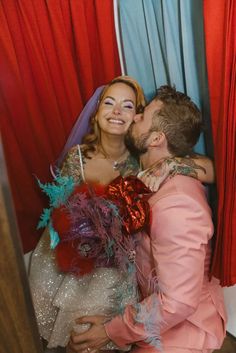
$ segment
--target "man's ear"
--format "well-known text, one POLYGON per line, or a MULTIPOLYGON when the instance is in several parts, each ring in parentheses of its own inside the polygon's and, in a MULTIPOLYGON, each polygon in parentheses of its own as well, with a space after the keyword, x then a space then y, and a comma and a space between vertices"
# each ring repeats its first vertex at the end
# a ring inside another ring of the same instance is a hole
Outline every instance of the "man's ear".
POLYGON ((165 143, 166 139, 165 134, 162 132, 153 132, 151 136, 151 140, 150 145, 152 147, 159 147, 165 143))

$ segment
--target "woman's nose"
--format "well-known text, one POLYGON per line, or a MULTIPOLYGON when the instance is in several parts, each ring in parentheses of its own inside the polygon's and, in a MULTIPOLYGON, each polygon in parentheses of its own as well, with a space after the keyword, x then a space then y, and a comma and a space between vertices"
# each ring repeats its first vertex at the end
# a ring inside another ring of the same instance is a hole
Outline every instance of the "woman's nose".
POLYGON ((120 104, 115 104, 113 108, 113 113, 116 114, 121 114, 121 109, 122 111, 120 104))

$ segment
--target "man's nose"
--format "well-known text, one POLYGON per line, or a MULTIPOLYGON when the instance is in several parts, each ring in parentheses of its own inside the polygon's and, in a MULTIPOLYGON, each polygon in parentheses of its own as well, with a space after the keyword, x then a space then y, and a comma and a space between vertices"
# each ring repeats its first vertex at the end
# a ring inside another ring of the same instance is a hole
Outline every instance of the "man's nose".
POLYGON ((133 121, 136 123, 137 122, 141 120, 142 114, 136 114, 134 117, 133 121))

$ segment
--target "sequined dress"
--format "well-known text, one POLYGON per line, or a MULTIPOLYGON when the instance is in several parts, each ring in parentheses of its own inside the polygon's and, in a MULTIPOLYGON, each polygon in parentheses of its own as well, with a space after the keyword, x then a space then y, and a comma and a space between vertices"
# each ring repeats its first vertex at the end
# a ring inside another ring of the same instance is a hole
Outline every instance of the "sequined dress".
MULTIPOLYGON (((74 320, 82 316, 97 314, 106 315, 110 317, 117 314, 118 308, 137 301, 137 291, 135 287, 131 291, 130 279, 128 275, 123 273, 115 268, 96 268, 92 273, 79 277, 72 274, 61 273, 58 269, 55 257, 55 251, 50 248, 50 243, 48 231, 46 229, 32 255, 29 278, 33 301, 40 335, 48 342, 47 348, 57 347, 60 346, 65 347, 68 342, 71 330, 74 329, 80 332, 87 329, 88 325, 76 325, 74 320)), ((79 158, 78 147, 74 147, 70 152, 64 166, 64 171, 75 178, 75 180, 79 182, 83 181, 83 158, 79 158)), ((138 167, 136 162, 131 156, 122 172, 123 176, 136 173, 138 167)), ((118 348, 111 342, 103 349, 105 350, 118 348)))

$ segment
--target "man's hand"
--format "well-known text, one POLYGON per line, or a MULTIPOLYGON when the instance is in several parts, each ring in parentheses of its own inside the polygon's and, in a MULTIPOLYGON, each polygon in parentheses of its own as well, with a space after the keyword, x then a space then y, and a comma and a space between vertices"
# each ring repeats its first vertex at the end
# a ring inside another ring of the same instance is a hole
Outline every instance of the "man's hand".
POLYGON ((83 317, 75 321, 79 324, 90 323, 91 325, 90 329, 83 333, 77 333, 74 331, 72 331, 69 344, 68 343, 69 352, 84 353, 94 353, 99 351, 99 349, 106 345, 110 340, 106 333, 105 329, 103 324, 107 321, 107 317, 103 316, 89 316, 83 317))

